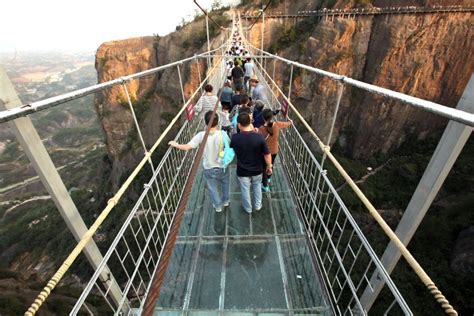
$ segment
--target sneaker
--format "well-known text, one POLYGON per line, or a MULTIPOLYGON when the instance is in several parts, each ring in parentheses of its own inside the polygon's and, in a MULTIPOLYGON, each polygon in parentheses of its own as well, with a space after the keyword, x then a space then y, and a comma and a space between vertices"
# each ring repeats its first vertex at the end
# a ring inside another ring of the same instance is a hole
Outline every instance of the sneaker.
POLYGON ((262 186, 262 191, 265 192, 270 192, 270 190, 269 186, 264 187, 266 186, 262 186))
POLYGON ((244 209, 245 212, 249 214, 253 213, 252 212, 252 210, 248 210, 244 209))
POLYGON ((222 208, 217 208, 214 210, 218 213, 222 212, 222 208))
POLYGON ((230 201, 226 201, 228 202, 224 202, 223 205, 224 207, 228 207, 230 205, 230 201))
POLYGON ((260 207, 255 209, 255 211, 259 211, 263 208, 262 207, 261 205, 260 207))

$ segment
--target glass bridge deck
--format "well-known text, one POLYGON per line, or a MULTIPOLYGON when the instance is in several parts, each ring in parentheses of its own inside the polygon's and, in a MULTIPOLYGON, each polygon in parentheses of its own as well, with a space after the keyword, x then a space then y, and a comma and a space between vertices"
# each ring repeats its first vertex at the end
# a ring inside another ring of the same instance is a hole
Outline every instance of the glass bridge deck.
POLYGON ((155 315, 307 315, 331 315, 332 311, 318 271, 313 262, 302 225, 296 212, 296 207, 282 168, 277 162, 272 181, 272 193, 263 193, 263 209, 250 215, 243 211, 240 201, 240 191, 234 165, 230 166, 231 170, 231 204, 220 213, 214 212, 201 171, 197 176, 193 185, 192 194, 180 229, 180 233, 166 274, 166 278, 155 307, 155 315))

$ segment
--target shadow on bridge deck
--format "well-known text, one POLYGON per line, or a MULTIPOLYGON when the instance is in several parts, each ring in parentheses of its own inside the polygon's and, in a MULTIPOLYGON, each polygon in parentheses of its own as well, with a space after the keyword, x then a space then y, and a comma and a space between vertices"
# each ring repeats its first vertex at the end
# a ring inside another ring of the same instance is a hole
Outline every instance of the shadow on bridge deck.
POLYGON ((321 315, 331 315, 333 310, 327 305, 329 301, 321 283, 318 270, 314 265, 304 233, 304 229, 296 213, 296 207, 282 168, 278 163, 275 167, 271 194, 264 194, 263 209, 248 216, 243 210, 240 201, 240 191, 236 175, 235 166, 231 165, 231 205, 218 214, 213 210, 201 171, 196 178, 189 204, 182 223, 180 232, 159 298, 156 305, 155 315, 286 315, 290 314, 321 315))

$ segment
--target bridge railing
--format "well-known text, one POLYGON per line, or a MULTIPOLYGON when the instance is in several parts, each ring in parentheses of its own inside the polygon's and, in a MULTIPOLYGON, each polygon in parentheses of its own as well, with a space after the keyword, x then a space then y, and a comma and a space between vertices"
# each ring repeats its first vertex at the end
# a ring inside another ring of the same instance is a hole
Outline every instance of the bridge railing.
MULTIPOLYGON (((393 7, 379 7, 363 8, 341 9, 333 9, 307 10, 297 11, 297 13, 286 13, 279 11, 272 11, 265 14, 265 18, 291 18, 314 17, 331 17, 335 16, 350 17, 365 15, 374 15, 419 14, 442 13, 465 13, 474 12, 474 6, 462 6, 458 5, 446 6, 434 5, 436 6, 421 7, 415 6, 393 7)), ((248 13, 241 16, 244 19, 256 19, 261 16, 248 13)))
MULTIPOLYGON (((92 310, 102 313, 128 313, 135 309, 142 309, 153 278, 162 257, 168 234, 175 217, 175 213, 182 196, 184 187, 188 179, 190 171, 195 159, 197 151, 181 151, 173 150, 163 143, 164 154, 149 180, 144 184, 144 188, 127 217, 105 255, 99 267, 93 274, 71 312, 72 315, 92 310), (114 276, 115 285, 122 291, 122 299, 118 302, 113 299, 110 292, 111 284, 105 284, 99 277, 107 267, 114 276)), ((179 129, 174 139, 180 143, 188 143, 194 135, 205 127, 200 113, 188 120, 182 120, 183 114, 180 110, 168 128, 179 129)), ((204 84, 209 83, 216 87, 222 86, 224 81, 226 65, 218 58, 214 58, 215 66, 204 79, 189 100, 184 101, 184 105, 195 105, 204 84)))
MULTIPOLYGON (((390 227, 332 153, 330 146, 334 127, 344 88, 349 86, 364 90, 366 92, 394 100, 439 115, 468 126, 474 126, 474 115, 465 111, 452 108, 366 83, 286 59, 256 48, 247 42, 247 46, 254 55, 262 82, 267 82, 267 89, 272 94, 272 98, 277 101, 282 100, 289 111, 295 115, 299 124, 322 153, 321 168, 323 168, 326 159, 330 159, 332 166, 338 171, 334 174, 343 178, 371 216, 405 259, 412 270, 447 314, 457 315, 456 311, 437 287, 433 281, 390 227), (329 79, 337 83, 336 104, 328 136, 324 143, 292 103, 291 98, 293 75, 295 70, 307 70, 320 76, 329 79), (266 66, 270 60, 279 60, 290 67, 290 77, 288 83, 288 94, 283 93, 282 88, 274 80, 274 75, 270 76, 266 70, 266 66)), ((366 304, 357 303, 360 298, 359 291, 375 293, 372 282, 365 279, 367 275, 380 276, 387 272, 376 256, 377 268, 384 270, 370 274, 369 270, 373 268, 369 264, 367 272, 363 272, 362 289, 356 286, 357 290, 353 298, 356 304, 366 308, 366 304)), ((312 194, 315 202, 323 194, 329 195, 333 194, 333 188, 324 190, 320 189, 320 178, 324 179, 327 175, 318 176, 317 188, 313 188, 311 184, 308 185, 308 194, 312 194)), ((322 204, 324 209, 317 208, 322 215, 325 210, 326 205, 322 204)), ((309 230, 318 238, 319 231, 309 230)), ((297 181, 296 185, 304 185, 306 181, 297 181)), ((336 256, 344 257, 344 252, 339 252, 336 256)), ((337 244, 340 240, 337 235, 338 240, 333 242, 337 244)), ((309 176, 306 172, 302 176, 309 176)), ((301 190, 297 186, 295 191, 301 190)), ((302 150, 300 145, 297 150, 302 150)), ((339 197, 334 199, 339 202, 339 197)), ((373 250, 369 252, 374 254, 373 250)))
POLYGON ((210 83, 217 87, 222 86, 226 68, 219 56, 228 48, 226 43, 217 49, 175 62, 44 100, 24 105, 13 109, 0 112, 0 123, 58 106, 95 94, 99 114, 102 118, 102 124, 113 130, 118 126, 126 131, 128 135, 114 134, 115 138, 107 140, 118 158, 139 161, 135 169, 125 173, 121 179, 116 179, 120 186, 115 193, 103 192, 110 197, 105 208, 94 215, 82 213, 91 225, 70 253, 27 311, 27 315, 35 314, 64 276, 77 259, 94 239, 102 250, 109 248, 107 255, 91 273, 87 266, 80 269, 81 278, 87 280, 93 274, 86 293, 81 298, 82 305, 76 305, 74 312, 92 311, 96 314, 125 311, 134 305, 148 285, 149 273, 153 273, 175 208, 179 199, 178 193, 187 179, 188 166, 193 160, 191 153, 169 152, 167 142, 177 135, 179 141, 187 142, 191 134, 204 127, 199 122, 201 116, 196 116, 190 123, 186 121, 186 113, 198 100, 206 83, 210 83), (161 100, 143 91, 142 86, 155 86, 159 76, 175 81, 180 97, 170 103, 169 109, 159 107, 161 100), (149 110, 154 112, 155 122, 146 121, 152 132, 144 134, 141 125, 149 118, 142 115, 149 110), (184 86, 184 74, 192 77, 184 86))
MULTIPOLYGON (((384 297, 377 301, 377 309, 388 315, 412 315, 411 310, 387 272, 348 209, 332 184, 326 172, 316 158, 296 127, 293 124, 290 128, 283 130, 280 139, 280 156, 301 215, 311 245, 323 277, 326 288, 332 300, 335 311, 342 315, 361 315, 366 313, 360 299, 365 288, 370 285, 370 278, 373 273, 377 273, 386 283, 389 289, 384 297)), ((261 64, 257 63, 259 67, 257 72, 260 80, 266 88, 274 108, 280 109, 285 106, 284 101, 275 91, 270 75, 263 69, 261 64)), ((292 117, 290 113, 289 116, 279 115, 280 119, 285 120, 292 117)))

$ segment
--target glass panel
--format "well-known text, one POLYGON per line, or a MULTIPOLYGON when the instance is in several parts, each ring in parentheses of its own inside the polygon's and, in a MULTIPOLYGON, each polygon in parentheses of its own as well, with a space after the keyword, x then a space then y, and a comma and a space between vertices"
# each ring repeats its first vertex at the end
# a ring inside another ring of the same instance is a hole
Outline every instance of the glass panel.
POLYGON ((271 239, 254 239, 250 240, 234 240, 229 242, 229 246, 227 254, 226 270, 225 309, 238 309, 245 310, 252 309, 287 308, 286 303, 281 272, 279 262, 277 249, 275 240, 271 239))

